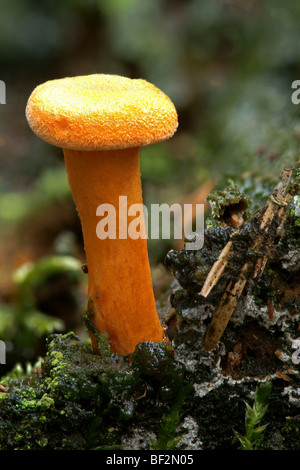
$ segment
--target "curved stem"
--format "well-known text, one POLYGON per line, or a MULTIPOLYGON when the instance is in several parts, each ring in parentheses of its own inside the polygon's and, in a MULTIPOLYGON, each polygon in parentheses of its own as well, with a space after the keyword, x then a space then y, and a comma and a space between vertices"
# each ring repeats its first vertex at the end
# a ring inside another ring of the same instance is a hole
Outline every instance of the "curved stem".
MULTIPOLYGON (((65 160, 69 182, 81 221, 84 240, 89 279, 89 313, 94 324, 100 332, 107 332, 110 340, 111 350, 120 354, 126 354, 132 352, 138 343, 145 340, 157 342, 162 340, 163 333, 156 309, 149 263, 144 219, 142 217, 140 231, 145 237, 133 239, 126 235, 128 225, 123 212, 119 210, 119 196, 126 196, 128 208, 133 204, 143 204, 139 163, 139 148, 103 151, 88 151, 64 150, 65 160), (116 238, 99 239, 95 230, 100 218, 95 214, 100 204, 109 204, 115 209, 116 219, 116 238)), ((97 347, 94 335, 90 332, 95 352, 97 347)))

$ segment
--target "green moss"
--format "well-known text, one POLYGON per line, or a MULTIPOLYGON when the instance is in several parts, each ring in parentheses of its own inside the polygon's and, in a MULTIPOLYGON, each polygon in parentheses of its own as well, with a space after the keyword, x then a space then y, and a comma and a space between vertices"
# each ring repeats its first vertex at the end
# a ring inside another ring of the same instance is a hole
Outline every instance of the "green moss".
POLYGON ((86 326, 90 333, 92 333, 95 337, 97 345, 97 348, 101 357, 109 357, 111 352, 110 347, 109 338, 106 333, 102 333, 98 331, 92 320, 95 314, 94 311, 94 303, 91 297, 88 301, 88 305, 86 314, 84 317, 84 321, 86 326))
POLYGON ((156 383, 156 389, 157 388, 159 392, 159 397, 164 401, 173 400, 179 392, 182 386, 184 379, 185 370, 182 364, 175 360, 171 343, 167 342, 155 343, 146 341, 138 344, 133 355, 133 365, 139 372, 142 377, 156 383), (160 387, 157 386, 160 383, 160 387))
POLYGON ((283 426, 282 433, 286 447, 287 450, 300 450, 300 443, 299 439, 300 427, 300 415, 296 415, 298 416, 292 416, 294 417, 288 416, 286 419, 286 424, 283 426))
POLYGON ((249 206, 249 202, 244 194, 240 190, 232 181, 230 185, 221 191, 214 191, 207 197, 207 201, 211 204, 212 216, 217 222, 222 221, 227 222, 230 217, 230 213, 237 212, 244 213, 249 206))
POLYGON ((178 437, 177 432, 178 426, 181 420, 183 415, 182 410, 184 403, 190 394, 192 390, 192 384, 189 384, 184 387, 180 391, 175 399, 170 412, 162 416, 158 430, 157 440, 151 440, 152 450, 174 450, 180 441, 182 437, 180 434, 178 437))
POLYGON ((131 359, 111 353, 103 357, 93 353, 90 345, 82 343, 72 332, 66 335, 54 335, 48 338, 48 350, 41 366, 40 374, 33 373, 21 378, 11 378, 6 381, 8 392, 3 394, 0 406, 0 449, 89 449, 120 444, 121 436, 124 429, 138 413, 141 405, 152 411, 155 403, 158 414, 168 412, 172 405, 172 401, 179 391, 184 379, 184 368, 175 361, 170 343, 140 343, 131 359), (140 398, 146 388, 148 394, 142 403, 140 398))
POLYGON ((260 425, 261 422, 268 409, 269 401, 272 385, 271 381, 261 383, 256 389, 254 397, 254 403, 252 407, 246 402, 245 423, 245 435, 235 432, 235 435, 238 439, 240 443, 239 449, 244 450, 256 450, 260 449, 264 431, 268 425, 260 425))
POLYGON ((291 195, 300 197, 299 196, 300 192, 300 164, 299 167, 295 168, 293 172, 293 179, 290 185, 289 191, 291 195))

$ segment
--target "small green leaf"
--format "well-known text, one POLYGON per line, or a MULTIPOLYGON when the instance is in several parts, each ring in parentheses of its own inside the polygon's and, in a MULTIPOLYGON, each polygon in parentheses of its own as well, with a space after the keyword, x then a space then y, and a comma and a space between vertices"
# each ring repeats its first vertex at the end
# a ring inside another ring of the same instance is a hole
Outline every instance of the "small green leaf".
POLYGON ((251 450, 253 449, 252 444, 247 437, 244 436, 240 434, 235 431, 234 432, 235 436, 237 437, 240 442, 241 446, 240 447, 241 450, 251 450))
POLYGON ((271 391, 272 383, 269 381, 259 385, 256 389, 254 397, 254 403, 252 407, 246 402, 245 403, 246 408, 245 415, 245 436, 242 435, 234 431, 235 436, 237 437, 241 444, 240 450, 252 450, 257 449, 259 444, 261 441, 263 433, 268 425, 264 425, 258 426, 266 413, 268 408, 271 391))
POLYGON ((261 383, 259 387, 256 388, 255 395, 255 403, 260 404, 258 405, 263 406, 267 404, 269 400, 271 392, 272 386, 272 385, 271 381, 266 381, 268 382, 261 383))

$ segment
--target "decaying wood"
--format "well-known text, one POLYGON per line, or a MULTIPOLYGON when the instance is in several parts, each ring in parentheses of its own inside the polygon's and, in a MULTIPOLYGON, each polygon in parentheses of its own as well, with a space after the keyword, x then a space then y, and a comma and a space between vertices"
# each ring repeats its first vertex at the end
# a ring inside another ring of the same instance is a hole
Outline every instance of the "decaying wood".
MULTIPOLYGON (((285 169, 281 172, 280 181, 269 198, 262 214, 259 218, 259 228, 254 241, 251 247, 251 251, 260 253, 263 249, 265 255, 259 256, 257 260, 247 260, 241 269, 235 283, 231 280, 228 284, 206 333, 205 344, 205 348, 208 352, 215 347, 221 338, 247 282, 250 276, 255 279, 259 280, 266 266, 276 233, 276 229, 283 218, 285 206, 287 205, 286 199, 289 195, 286 195, 287 189, 290 182, 293 170, 291 169, 285 169), (270 228, 274 225, 274 232, 270 233, 270 228)), ((201 290, 200 295, 206 297, 212 289, 217 283, 224 271, 230 257, 234 252, 234 241, 232 238, 221 252, 218 259, 214 264, 201 290)), ((239 234, 238 230, 234 235, 239 234)))
POLYGON ((209 351, 213 349, 221 338, 231 316, 236 307, 239 298, 247 282, 247 272, 249 268, 248 263, 245 263, 239 275, 238 280, 234 283, 230 281, 223 295, 219 305, 214 315, 211 323, 207 331, 205 339, 205 350, 209 351))

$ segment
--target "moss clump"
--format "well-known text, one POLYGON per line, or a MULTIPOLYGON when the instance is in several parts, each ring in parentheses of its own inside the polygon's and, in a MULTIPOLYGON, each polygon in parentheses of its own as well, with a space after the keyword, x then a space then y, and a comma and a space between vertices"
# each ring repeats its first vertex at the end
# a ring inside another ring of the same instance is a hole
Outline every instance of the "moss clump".
POLYGON ((232 214, 243 214, 249 206, 249 202, 244 194, 240 190, 240 189, 232 183, 222 191, 215 191, 208 196, 207 195, 207 200, 210 204, 212 211, 212 216, 215 221, 222 222, 227 225, 231 225, 232 214))
POLYGON ((55 335, 49 338, 48 351, 39 374, 33 374, 21 379, 10 379, 6 384, 9 391, 1 401, 0 414, 0 443, 1 449, 30 449, 49 448, 53 449, 74 448, 90 448, 99 443, 110 444, 111 436, 106 429, 111 426, 111 420, 125 420, 131 417, 134 409, 132 394, 137 378, 137 373, 129 367, 123 359, 113 355, 108 360, 102 360, 92 352, 89 345, 82 344, 76 336, 71 333, 67 335, 55 335))
POLYGON ((185 377, 185 370, 183 366, 180 362, 176 362, 173 356, 173 350, 170 342, 155 343, 151 342, 143 342, 138 344, 133 355, 133 365, 139 372, 141 376, 149 383, 156 383, 155 387, 158 389, 160 398, 164 403, 174 399, 180 391, 185 377))
POLYGON ((300 431, 300 415, 296 415, 298 416, 292 416, 294 417, 288 416, 286 419, 286 423, 283 427, 282 432, 282 434, 284 438, 284 442, 286 443, 288 450, 300 450, 300 443, 299 439, 300 431))
POLYGON ((174 361, 172 349, 169 343, 142 343, 137 347, 133 357, 123 357, 111 353, 102 357, 93 353, 89 344, 82 343, 72 332, 66 335, 52 335, 48 341, 48 350, 39 373, 33 373, 22 378, 10 378, 6 380, 6 393, 1 394, 0 409, 0 449, 89 449, 119 445, 124 431, 135 415, 139 413, 138 407, 142 405, 145 421, 155 403, 158 413, 168 412, 172 405, 171 401, 176 397, 184 378, 184 369, 174 361), (140 398, 145 389, 150 392, 143 402, 140 398))

